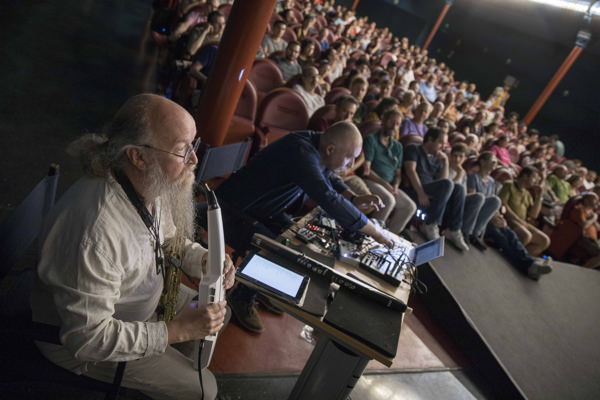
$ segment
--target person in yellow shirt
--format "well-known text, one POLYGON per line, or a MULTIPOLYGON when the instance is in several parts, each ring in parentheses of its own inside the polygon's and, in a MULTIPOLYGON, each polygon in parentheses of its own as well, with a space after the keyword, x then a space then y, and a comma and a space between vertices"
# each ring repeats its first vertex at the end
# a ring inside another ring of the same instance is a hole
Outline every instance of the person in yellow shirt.
POLYGON ((515 231, 530 254, 534 257, 541 255, 550 245, 550 240, 548 236, 529 222, 538 218, 542 206, 543 188, 538 184, 539 174, 535 168, 529 167, 524 167, 519 174, 516 180, 505 182, 499 194, 499 196, 506 208, 506 215, 509 226, 515 231))

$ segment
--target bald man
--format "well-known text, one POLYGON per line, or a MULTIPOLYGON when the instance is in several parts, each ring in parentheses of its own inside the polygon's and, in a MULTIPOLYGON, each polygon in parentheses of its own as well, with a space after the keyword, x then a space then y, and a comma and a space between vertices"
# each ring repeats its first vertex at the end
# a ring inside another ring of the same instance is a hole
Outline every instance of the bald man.
MULTIPOLYGON (((217 194, 222 207, 226 243, 242 254, 248 249, 252 234, 256 232, 275 237, 293 224, 291 218, 287 213, 296 205, 301 205, 305 196, 310 197, 345 229, 352 232, 359 231, 388 246, 392 245, 387 232, 373 225, 357 207, 374 205, 382 207, 381 199, 374 195, 357 196, 336 174, 352 166, 362 147, 362 138, 354 123, 343 121, 334 124, 321 134, 313 131, 293 132, 273 143, 255 155, 246 166, 234 174, 218 188, 217 194)), ((256 293, 245 286, 238 286, 228 300, 234 314, 242 326, 253 332, 260 332, 264 329, 255 307, 256 293)))
MULTIPOLYGON (((197 144, 194 119, 178 104, 157 95, 143 94, 129 99, 100 135, 85 135, 71 145, 70 150, 81 159, 85 175, 66 192, 51 212, 41 233, 42 250, 32 293, 31 303, 34 321, 60 326, 61 345, 38 342, 39 350, 51 361, 70 371, 111 383, 118 361, 128 361, 122 383, 126 387, 137 389, 154 399, 215 399, 217 390, 215 378, 208 370, 202 371, 202 385, 192 364, 191 354, 184 354, 170 345, 203 338, 223 328, 226 313, 225 302, 197 307, 191 301, 197 292, 180 285, 177 290, 176 318, 158 318, 156 311, 166 306, 160 301, 165 277, 162 246, 167 241, 180 249, 176 252, 186 274, 202 279, 202 262, 208 252, 194 241, 194 219, 193 186, 197 144)), ((229 259, 225 265, 227 289, 233 285, 233 265, 229 259)))

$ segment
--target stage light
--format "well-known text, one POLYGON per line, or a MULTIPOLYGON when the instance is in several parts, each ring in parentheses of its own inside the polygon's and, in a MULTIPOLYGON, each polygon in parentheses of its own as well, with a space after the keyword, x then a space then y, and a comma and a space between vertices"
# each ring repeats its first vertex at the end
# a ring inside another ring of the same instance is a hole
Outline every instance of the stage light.
MULTIPOLYGON (((575 11, 580 12, 586 12, 590 4, 590 1, 576 0, 528 0, 533 2, 556 7, 575 11)), ((600 15, 600 3, 597 3, 591 10, 592 14, 600 15)))

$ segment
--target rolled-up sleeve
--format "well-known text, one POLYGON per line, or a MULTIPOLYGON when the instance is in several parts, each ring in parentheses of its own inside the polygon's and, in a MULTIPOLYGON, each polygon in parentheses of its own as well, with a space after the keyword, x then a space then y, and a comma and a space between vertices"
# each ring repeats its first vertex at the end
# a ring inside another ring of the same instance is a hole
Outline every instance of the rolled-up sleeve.
POLYGON ((295 163, 293 178, 306 194, 319 204, 326 212, 338 222, 341 226, 350 231, 356 231, 362 228, 367 222, 367 217, 335 189, 329 177, 324 174, 318 158, 313 154, 300 153, 300 158, 295 163))

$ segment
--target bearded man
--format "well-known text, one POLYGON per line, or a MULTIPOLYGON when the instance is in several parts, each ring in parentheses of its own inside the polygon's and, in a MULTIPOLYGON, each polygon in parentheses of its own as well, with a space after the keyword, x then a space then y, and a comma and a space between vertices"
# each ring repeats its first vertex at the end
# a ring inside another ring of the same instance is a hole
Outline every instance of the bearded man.
POLYGON ((393 137, 397 136, 403 120, 401 112, 395 110, 389 110, 383 114, 382 128, 377 132, 366 137, 363 146, 365 157, 363 176, 365 182, 371 192, 381 198, 385 206, 371 216, 386 222, 389 230, 397 234, 403 231, 415 212, 416 205, 407 194, 400 189, 402 173, 403 153, 403 145, 393 137))
MULTIPOLYGON (((225 326, 226 302, 197 307, 191 300, 197 292, 182 286, 176 289, 175 319, 156 317, 164 305, 160 300, 164 284, 165 255, 161 247, 166 240, 179 247, 183 273, 202 280, 202 264, 208 251, 193 241, 194 233, 193 187, 197 145, 195 121, 183 108, 171 101, 155 95, 143 94, 133 97, 125 103, 101 135, 85 135, 70 146, 70 152, 79 155, 86 174, 67 191, 48 217, 41 235, 42 250, 31 300, 34 321, 60 326, 60 346, 47 343, 37 343, 40 350, 50 361, 75 373, 110 382, 118 362, 128 361, 122 385, 139 390, 154 399, 199 399, 214 399, 217 391, 215 377, 207 370, 202 371, 202 388, 192 360, 170 345, 204 338, 225 326)), ((225 287, 233 285, 233 266, 227 259, 225 287)))

